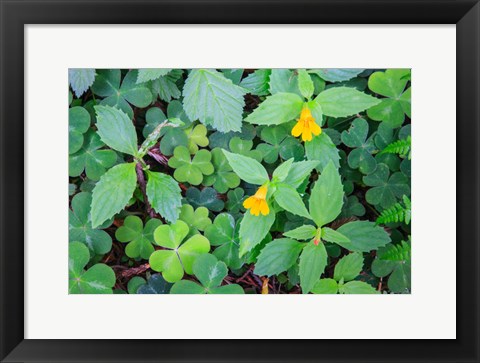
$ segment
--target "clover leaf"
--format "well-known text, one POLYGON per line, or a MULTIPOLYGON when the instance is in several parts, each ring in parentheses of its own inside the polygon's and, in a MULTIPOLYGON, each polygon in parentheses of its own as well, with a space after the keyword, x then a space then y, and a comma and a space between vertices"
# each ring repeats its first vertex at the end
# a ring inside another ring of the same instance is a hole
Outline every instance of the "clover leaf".
POLYGON ((129 71, 121 83, 121 71, 117 69, 111 69, 97 70, 97 75, 91 88, 94 94, 101 97, 106 97, 99 103, 102 105, 107 105, 116 107, 124 111, 132 120, 133 116, 133 111, 130 104, 140 108, 147 107, 153 100, 152 94, 148 87, 143 83, 137 85, 138 70, 129 71))
POLYGON ((211 150, 217 147, 223 149, 230 150, 229 145, 231 139, 235 137, 239 137, 244 140, 253 140, 256 135, 256 129, 252 124, 243 123, 242 127, 240 132, 232 132, 224 133, 217 131, 214 132, 209 135, 209 142, 211 150))
POLYGON ((283 160, 287 160, 293 158, 297 161, 303 159, 304 151, 303 147, 299 140, 291 136, 290 133, 292 127, 289 123, 275 126, 271 126, 263 128, 260 135, 262 140, 266 142, 257 145, 257 150, 261 152, 265 162, 269 164, 273 163, 277 160, 279 155, 283 160))
POLYGON ((232 215, 225 213, 221 213, 215 218, 214 222, 206 227, 205 231, 205 235, 211 242, 211 246, 217 246, 213 253, 219 260, 224 262, 232 269, 239 269, 243 264, 243 259, 239 257, 239 223, 236 223, 232 215))
POLYGON ((385 277, 389 275, 388 282, 388 286, 391 291, 397 293, 409 293, 411 286, 411 248, 409 242, 402 241, 401 243, 396 245, 390 244, 380 249, 377 253, 377 257, 373 262, 371 267, 374 275, 378 277, 385 277))
POLYGON ((109 234, 101 229, 106 228, 112 224, 112 219, 110 219, 97 228, 92 228, 91 219, 91 210, 92 194, 88 192, 81 192, 74 196, 71 202, 71 210, 69 210, 69 241, 71 242, 76 241, 84 243, 93 253, 100 255, 104 254, 110 251, 112 244, 112 240, 109 234))
POLYGON ((410 195, 409 178, 401 172, 397 172, 390 175, 388 166, 380 163, 374 173, 364 176, 363 179, 364 183, 372 188, 368 189, 365 196, 368 203, 385 209, 390 207, 400 198, 404 195, 410 195))
POLYGON ((185 130, 188 140, 188 148, 191 154, 195 154, 199 149, 199 147, 204 147, 208 146, 209 142, 207 135, 207 129, 204 125, 200 124, 195 126, 191 126, 185 130))
POLYGON ((106 170, 114 165, 117 159, 117 155, 115 151, 111 150, 99 150, 106 145, 100 140, 100 136, 92 129, 89 129, 84 136, 83 146, 76 153, 69 155, 69 175, 72 177, 79 176, 85 171, 87 177, 95 181, 98 181, 102 175, 106 172, 106 170))
POLYGON ((153 232, 162 222, 157 219, 150 219, 144 226, 142 220, 136 216, 129 216, 125 218, 123 226, 118 228, 115 234, 117 240, 124 243, 128 243, 125 249, 126 255, 131 258, 139 258, 148 259, 154 251, 153 242, 153 232))
POLYGON ((243 206, 243 202, 245 195, 245 191, 241 188, 237 188, 233 190, 230 190, 227 194, 227 201, 225 204, 226 209, 233 215, 237 215, 240 211, 245 211, 245 208, 243 206))
POLYGON ((156 244, 166 249, 162 250, 156 250, 150 257, 149 262, 151 267, 154 271, 161 272, 165 280, 172 283, 181 280, 185 272, 191 275, 193 272, 193 264, 197 257, 210 251, 210 244, 207 238, 199 234, 197 234, 184 241, 188 234, 190 229, 186 223, 178 219, 174 224, 168 225, 162 225, 157 228, 154 233, 154 239, 156 244))
POLYGON ((207 186, 213 186, 220 193, 226 193, 229 189, 237 187, 240 183, 240 179, 234 172, 227 160, 221 149, 216 148, 211 151, 212 157, 212 163, 215 169, 214 173, 210 175, 205 177, 203 184, 207 186))
POLYGON ((223 280, 227 276, 228 270, 224 262, 218 261, 216 257, 210 254, 206 254, 199 257, 195 262, 193 266, 193 272, 201 284, 188 280, 183 280, 175 283, 170 292, 172 294, 243 294, 244 292, 240 285, 234 284, 220 286, 223 280))
POLYGON ((129 294, 136 294, 138 293, 138 289, 143 286, 147 284, 146 283, 145 279, 139 276, 133 276, 128 282, 127 286, 127 290, 129 294))
POLYGON ((378 104, 368 109, 367 113, 370 118, 377 121, 382 121, 388 124, 393 128, 399 127, 403 124, 405 117, 405 113, 409 118, 411 115, 411 88, 404 89, 409 80, 406 76, 410 74, 410 70, 406 69, 389 69, 384 72, 375 72, 369 77, 368 84, 370 90, 378 94, 386 97, 378 104))
POLYGON ((109 266, 100 263, 92 266, 86 272, 84 269, 90 259, 90 254, 87 247, 83 244, 79 242, 71 242, 69 245, 69 294, 111 294, 113 293, 112 289, 115 284, 116 279, 115 274, 109 266))
POLYGON ((214 188, 208 187, 203 188, 201 191, 197 188, 191 186, 186 192, 185 196, 187 201, 194 207, 205 207, 214 212, 220 212, 224 207, 225 203, 220 199, 218 194, 214 188))
POLYGON ((240 138, 236 136, 231 139, 229 143, 229 148, 231 151, 233 153, 249 157, 261 162, 262 158, 262 153, 258 150, 251 150, 253 146, 253 140, 245 140, 240 138))
POLYGON ((346 198, 340 215, 341 218, 349 218, 353 216, 357 216, 360 217, 364 215, 365 213, 365 208, 359 201, 357 196, 348 196, 350 197, 346 198))
POLYGON ((139 287, 136 293, 139 294, 169 294, 172 284, 165 281, 165 280, 161 274, 153 274, 148 278, 147 283, 139 287))
POLYGON ((76 106, 69 109, 69 154, 72 154, 76 152, 82 147, 84 140, 84 133, 89 129, 90 125, 90 114, 84 108, 79 106, 76 106))
POLYGON ((347 146, 354 149, 348 154, 348 164, 351 168, 360 170, 364 174, 370 174, 376 169, 376 162, 374 158, 371 154, 375 150, 375 146, 372 137, 367 139, 369 127, 367 121, 361 118, 356 118, 348 131, 343 131, 341 135, 342 142, 347 146))
POLYGON ((173 168, 175 168, 174 176, 177 181, 182 182, 187 182, 193 185, 197 185, 201 184, 205 175, 210 175, 214 172, 214 168, 211 162, 211 153, 206 150, 199 150, 191 160, 189 150, 184 146, 179 146, 175 148, 173 157, 169 159, 168 165, 173 168))
POLYGON ((208 209, 204 207, 200 207, 195 210, 194 211, 194 207, 188 204, 184 204, 181 208, 179 219, 186 223, 190 229, 189 235, 197 234, 200 231, 204 231, 206 227, 213 223, 209 217, 209 213, 208 209))

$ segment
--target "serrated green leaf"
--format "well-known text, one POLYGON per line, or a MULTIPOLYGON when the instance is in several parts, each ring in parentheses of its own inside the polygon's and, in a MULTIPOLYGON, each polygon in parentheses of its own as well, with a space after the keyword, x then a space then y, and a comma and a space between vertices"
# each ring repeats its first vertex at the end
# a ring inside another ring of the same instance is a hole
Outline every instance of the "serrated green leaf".
POLYGON ((284 183, 289 185, 296 189, 300 186, 305 179, 310 175, 312 171, 319 163, 319 161, 302 161, 293 163, 285 180, 284 179, 284 183))
POLYGON ((320 171, 323 171, 327 164, 332 161, 337 169, 339 166, 339 162, 340 158, 338 150, 331 140, 329 136, 323 131, 319 136, 314 137, 310 142, 305 143, 305 149, 308 160, 318 160, 318 167, 320 171))
POLYGON ((261 214, 257 216, 253 215, 249 212, 245 213, 240 225, 240 229, 239 233, 240 243, 239 256, 241 257, 254 248, 258 244, 263 240, 268 233, 275 220, 275 213, 270 209, 270 213, 265 216, 261 214))
POLYGON ((314 90, 314 84, 310 76, 305 69, 300 69, 296 72, 298 72, 298 85, 300 92, 306 99, 310 99, 312 97, 314 90))
POLYGON ((274 179, 280 182, 284 181, 288 175, 293 163, 294 160, 295 159, 291 158, 278 166, 274 171, 272 177, 272 179, 274 179))
POLYGON ((306 208, 302 199, 297 191, 292 187, 287 184, 278 184, 275 191, 274 196, 276 202, 284 209, 291 213, 310 219, 311 217, 306 208))
POLYGON ((245 121, 251 123, 261 125, 278 125, 292 120, 299 116, 301 112, 304 103, 301 97, 292 93, 278 93, 266 98, 252 113, 248 115, 245 121))
POLYGON ((330 82, 340 82, 349 80, 355 77, 359 74, 365 70, 363 69, 348 68, 344 69, 327 68, 325 69, 315 69, 309 70, 309 73, 314 73, 324 80, 330 82))
POLYGON ((182 195, 181 194, 181 190, 176 181, 169 175, 157 172, 147 171, 147 175, 148 179, 146 189, 147 197, 152 206, 155 210, 158 213, 168 221, 172 223, 175 223, 179 215, 181 204, 182 195))
POLYGON ((259 69, 250 74, 245 78, 241 81, 240 86, 248 90, 251 94, 259 96, 264 96, 268 94, 269 90, 269 82, 270 78, 271 70, 267 69, 259 69))
POLYGON ((338 286, 336 281, 333 279, 327 278, 325 279, 321 279, 317 281, 311 291, 312 293, 317 294, 337 294, 338 290, 338 286))
POLYGON ((390 238, 383 228, 376 226, 374 222, 364 221, 354 221, 345 224, 336 230, 347 237, 350 241, 349 243, 337 242, 336 243, 349 250, 355 252, 369 252, 385 245, 390 242, 390 238))
POLYGON ((192 120, 199 119, 204 125, 211 125, 216 129, 222 132, 236 131, 240 131, 241 128, 243 108, 245 104, 243 97, 245 93, 242 88, 234 84, 221 73, 215 70, 199 69, 193 69, 189 75, 185 83, 183 91, 184 101, 183 99, 184 108, 188 116, 192 120))
POLYGON ((350 281, 356 278, 360 273, 362 269, 363 265, 363 256, 359 253, 352 253, 345 256, 340 259, 335 266, 334 274, 334 278, 337 282, 343 279, 345 281, 350 281))
POLYGON ((94 106, 97 118, 97 131, 104 143, 116 150, 134 156, 136 155, 138 150, 137 143, 137 135, 131 119, 122 111, 113 107, 107 106, 94 106))
POLYGON ((155 69, 149 68, 143 68, 145 69, 140 69, 138 70, 138 74, 136 82, 137 84, 142 83, 149 81, 154 80, 169 73, 172 69, 164 68, 153 68, 155 69))
POLYGON ((298 86, 297 76, 295 72, 288 69, 272 69, 271 71, 269 83, 270 93, 273 95, 279 93, 292 93, 301 96, 298 86))
POLYGON ((348 282, 344 285, 339 287, 339 292, 342 294, 378 294, 380 293, 376 290, 369 284, 365 282, 361 281, 352 281, 348 282))
POLYGON ((69 83, 77 98, 83 95, 88 88, 94 83, 96 72, 95 74, 95 69, 80 69, 70 68, 68 71, 69 83))
POLYGON ((135 167, 135 163, 120 164, 112 168, 102 176, 93 191, 92 206, 92 226, 94 229, 123 209, 130 199, 135 189, 137 182, 137 177, 135 167))
POLYGON ((292 230, 283 233, 284 236, 292 238, 299 240, 308 240, 313 239, 315 235, 317 230, 314 226, 310 225, 304 225, 292 230))
POLYGON ((261 276, 263 275, 270 276, 278 274, 287 270, 296 262, 301 251, 305 247, 305 243, 300 243, 291 239, 284 238, 274 240, 266 245, 261 251, 256 264, 255 267, 254 273, 261 276))

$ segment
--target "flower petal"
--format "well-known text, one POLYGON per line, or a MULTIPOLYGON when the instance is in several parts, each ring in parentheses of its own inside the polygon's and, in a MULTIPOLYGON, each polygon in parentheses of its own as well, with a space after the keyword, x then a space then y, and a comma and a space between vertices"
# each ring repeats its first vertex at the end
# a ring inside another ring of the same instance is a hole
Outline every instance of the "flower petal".
POLYGON ((303 131, 302 136, 302 140, 305 141, 311 141, 312 139, 312 133, 310 129, 309 128, 305 128, 303 131))
POLYGON ((248 209, 252 208, 255 204, 256 198, 253 196, 251 196, 247 198, 243 203, 244 208, 248 209))
POLYGON ((304 128, 304 124, 303 121, 298 121, 296 125, 293 128, 291 132, 291 134, 295 137, 296 137, 300 136, 304 128))
POLYGON ((267 202, 263 200, 264 201, 261 201, 260 208, 261 214, 265 216, 269 214, 269 208, 267 202))
POLYGON ((317 136, 321 133, 321 129, 319 125, 314 121, 311 121, 310 124, 310 129, 312 133, 316 136, 317 136))

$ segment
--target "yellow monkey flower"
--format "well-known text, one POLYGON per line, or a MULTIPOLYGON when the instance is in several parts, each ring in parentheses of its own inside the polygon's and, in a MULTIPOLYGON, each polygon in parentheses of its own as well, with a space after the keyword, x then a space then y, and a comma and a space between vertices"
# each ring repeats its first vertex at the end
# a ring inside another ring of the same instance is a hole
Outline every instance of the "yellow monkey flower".
POLYGON ((243 206, 247 209, 250 209, 250 214, 257 216, 261 213, 265 216, 269 214, 269 209, 268 205, 266 201, 266 197, 268 189, 266 186, 260 186, 254 195, 248 198, 243 202, 243 206))
POLYGON ((305 106, 302 110, 299 120, 298 118, 297 123, 292 130, 291 134, 295 137, 302 135, 302 141, 312 141, 312 134, 316 136, 320 135, 322 131, 319 125, 315 121, 313 117, 309 108, 305 106))

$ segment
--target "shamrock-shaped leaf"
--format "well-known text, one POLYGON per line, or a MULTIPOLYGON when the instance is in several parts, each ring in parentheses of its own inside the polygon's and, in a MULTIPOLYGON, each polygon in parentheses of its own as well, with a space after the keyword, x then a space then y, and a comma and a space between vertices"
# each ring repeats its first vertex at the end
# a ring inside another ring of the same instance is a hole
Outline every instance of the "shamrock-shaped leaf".
POLYGON ((244 140, 253 140, 256 135, 256 129, 252 124, 243 123, 242 126, 241 132, 234 132, 222 133, 218 131, 214 132, 209 135, 209 144, 211 149, 218 148, 224 149, 226 150, 230 150, 229 145, 231 139, 235 137, 239 137, 244 140))
POLYGON ((136 294, 138 293, 138 289, 143 286, 147 284, 146 283, 145 279, 139 276, 133 276, 128 282, 127 286, 127 290, 129 294, 136 294))
POLYGON ((90 114, 84 108, 79 106, 76 106, 69 109, 69 154, 72 154, 78 151, 82 147, 84 140, 83 134, 89 129, 90 125, 90 114))
POLYGON ((74 196, 71 203, 72 210, 69 210, 69 241, 71 242, 76 241, 84 243, 94 254, 102 255, 110 251, 112 244, 112 240, 109 234, 101 229, 111 226, 112 221, 111 219, 100 226, 94 229, 91 223, 91 210, 92 194, 87 192, 81 192, 74 196))
POLYGON ((87 247, 83 244, 79 242, 71 242, 69 245, 69 294, 113 294, 112 289, 115 284, 116 278, 112 269, 108 266, 104 264, 95 264, 86 271, 84 269, 90 258, 90 254, 87 247))
POLYGON ((189 226, 190 230, 189 236, 190 235, 196 234, 200 231, 204 231, 207 226, 213 224, 209 217, 209 213, 208 209, 204 207, 200 207, 194 210, 193 206, 188 204, 184 204, 181 208, 179 219, 185 222, 189 226))
POLYGON ((221 149, 216 148, 211 151, 212 157, 212 163, 215 169, 214 173, 210 175, 205 177, 203 184, 207 186, 213 186, 219 193, 223 193, 227 192, 231 188, 236 188, 240 183, 240 179, 234 172, 227 160, 221 149))
POLYGON ((123 111, 132 119, 133 117, 133 111, 130 104, 141 108, 146 107, 152 102, 153 98, 149 89, 143 84, 137 84, 138 71, 134 70, 127 72, 120 86, 121 76, 121 71, 117 69, 115 70, 103 69, 105 70, 98 70, 97 75, 93 84, 92 89, 96 96, 105 97, 99 104, 113 106, 123 111))
POLYGON ((411 286, 411 248, 409 243, 403 241, 398 245, 390 244, 380 249, 377 254, 377 258, 372 262, 372 271, 375 276, 382 277, 390 275, 388 279, 388 286, 391 291, 397 293, 409 293, 411 286))
POLYGON ((388 166, 380 163, 374 173, 365 176, 363 180, 365 184, 372 187, 367 192, 365 196, 368 203, 378 206, 385 209, 394 205, 398 198, 400 198, 404 195, 410 195, 410 190, 408 177, 401 172, 397 172, 390 175, 388 166))
POLYGON ((219 196, 215 189, 208 187, 205 188, 200 191, 199 189, 194 187, 190 187, 186 192, 186 199, 192 206, 197 207, 205 207, 214 212, 220 212, 224 208, 224 204, 223 200, 219 199, 219 196))
POLYGON ((162 225, 157 228, 154 233, 154 239, 156 244, 166 249, 158 250, 151 255, 149 260, 151 268, 155 271, 161 272, 165 280, 172 283, 181 280, 185 271, 188 275, 193 273, 192 266, 197 257, 204 253, 208 253, 210 249, 210 244, 207 238, 199 234, 197 234, 184 241, 188 234, 190 229, 186 223, 178 219, 174 224, 168 225, 162 225))
POLYGON ((375 170, 376 166, 375 158, 371 155, 375 148, 372 137, 367 139, 369 127, 367 121, 361 118, 358 118, 353 121, 349 131, 344 131, 341 135, 342 142, 347 146, 354 149, 348 154, 348 164, 351 168, 356 169, 358 168, 363 174, 370 174, 375 170))
POLYGON ((262 159, 262 153, 258 150, 251 150, 253 145, 253 140, 244 140, 239 137, 234 137, 230 140, 229 147, 231 152, 237 154, 252 158, 260 162, 262 159))
POLYGON ((350 196, 345 200, 340 216, 342 218, 348 218, 354 216, 362 217, 365 213, 365 207, 359 202, 358 197, 354 196, 350 196))
POLYGON ((366 112, 371 119, 378 121, 383 121, 389 124, 393 128, 400 127, 403 123, 405 118, 405 114, 410 118, 411 108, 411 88, 408 88, 404 93, 405 87, 409 80, 407 76, 411 71, 407 69, 389 69, 384 72, 375 72, 369 77, 368 84, 371 91, 386 97, 382 99, 380 104, 372 107, 366 112))
POLYGON ((95 74, 95 69, 80 69, 70 68, 68 71, 68 76, 70 85, 76 96, 76 97, 80 97, 94 82, 96 73, 95 74))
POLYGON ((298 139, 291 136, 290 133, 292 127, 289 123, 275 126, 264 127, 261 132, 261 139, 266 143, 262 143, 257 146, 257 150, 261 152, 264 161, 269 164, 273 163, 277 161, 279 154, 282 159, 287 160, 293 157, 297 161, 302 159, 304 154, 304 150, 302 145, 298 139))
POLYGON ((236 224, 232 215, 225 213, 220 213, 215 219, 213 224, 207 226, 205 230, 205 235, 211 242, 211 246, 218 246, 213 253, 219 260, 225 262, 231 269, 239 269, 243 264, 243 259, 239 258, 239 239, 238 234, 239 224, 236 224))
POLYGON ((205 147, 209 144, 209 140, 207 136, 207 129, 204 125, 200 124, 195 126, 191 126, 185 130, 188 140, 188 148, 191 154, 195 154, 199 149, 199 147, 205 147))
POLYGON ((227 201, 225 204, 226 209, 233 215, 237 215, 240 211, 245 211, 245 208, 243 206, 243 202, 245 194, 244 190, 241 188, 237 188, 233 190, 230 190, 227 194, 227 201))
POLYGON ((92 129, 89 129, 84 136, 83 146, 76 153, 69 155, 69 174, 71 177, 78 176, 85 171, 87 177, 95 181, 98 181, 102 175, 106 172, 106 170, 114 165, 117 159, 117 154, 112 150, 99 150, 106 145, 100 140, 100 136, 92 129))
POLYGON ((136 294, 169 294, 172 284, 165 281, 165 280, 161 274, 154 274, 148 279, 147 283, 139 287, 136 294))
POLYGON ((199 257, 195 262, 193 266, 193 272, 200 282, 201 285, 189 280, 183 280, 175 283, 172 288, 170 293, 173 294, 243 294, 244 292, 240 285, 234 284, 220 286, 223 280, 227 276, 228 270, 224 262, 218 261, 216 257, 210 254, 206 254, 199 257))
POLYGON ((154 251, 153 242, 153 232, 162 222, 157 219, 150 219, 144 226, 142 220, 136 216, 128 216, 124 221, 123 226, 117 229, 115 235, 118 241, 125 243, 128 243, 125 249, 126 255, 131 258, 139 258, 148 259, 154 251))
POLYGON ((182 182, 187 182, 193 185, 197 185, 201 184, 205 175, 210 175, 214 172, 214 168, 211 162, 211 153, 206 150, 199 150, 191 160, 189 150, 184 146, 179 146, 175 148, 173 157, 169 159, 168 165, 173 168, 175 168, 174 176, 177 181, 182 182))

